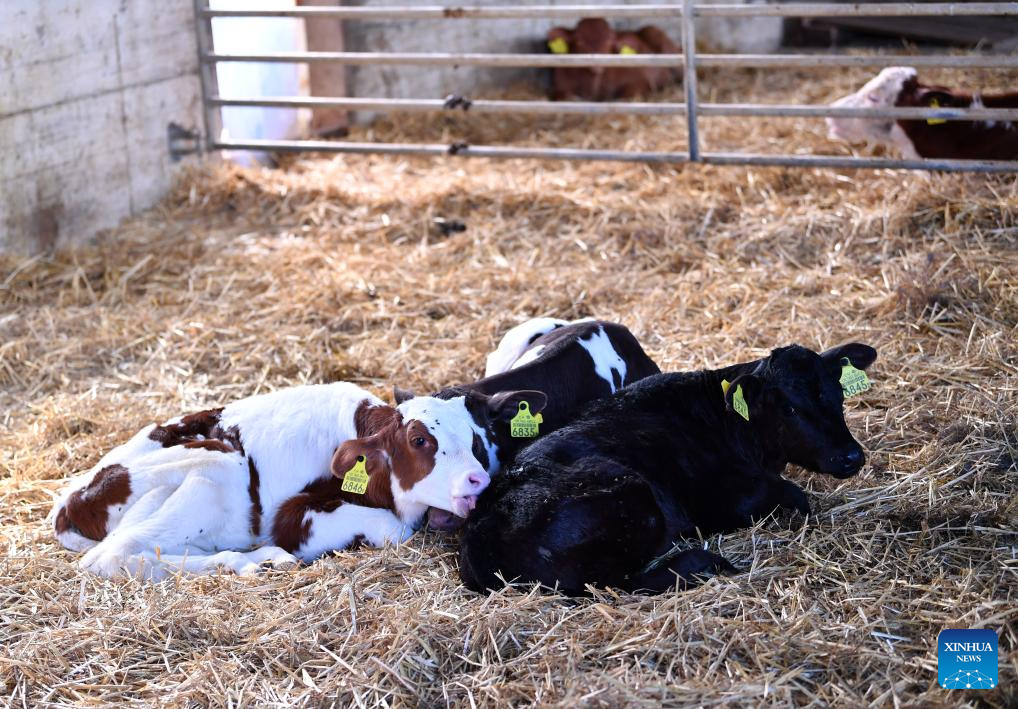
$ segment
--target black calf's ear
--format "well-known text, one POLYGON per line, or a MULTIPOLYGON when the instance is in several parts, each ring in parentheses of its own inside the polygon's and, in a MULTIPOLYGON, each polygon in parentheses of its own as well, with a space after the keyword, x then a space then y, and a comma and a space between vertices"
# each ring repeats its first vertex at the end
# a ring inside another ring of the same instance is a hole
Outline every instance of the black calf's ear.
POLYGON ((519 402, 527 401, 531 414, 537 414, 547 406, 547 397, 543 392, 535 390, 520 390, 518 391, 508 391, 496 393, 489 398, 488 407, 489 416, 494 420, 510 421, 519 411, 519 402))
POLYGON ((877 351, 870 346, 860 343, 848 343, 825 351, 821 356, 828 365, 834 367, 840 367, 842 358, 847 358, 855 369, 865 370, 877 359, 877 351))
POLYGON ((396 406, 416 396, 412 391, 395 386, 393 388, 393 396, 396 406))
POLYGON ((762 395, 763 387, 761 379, 753 374, 746 374, 738 377, 732 381, 724 392, 726 407, 727 411, 733 411, 746 420, 752 420, 752 412, 759 412, 760 399, 762 395))

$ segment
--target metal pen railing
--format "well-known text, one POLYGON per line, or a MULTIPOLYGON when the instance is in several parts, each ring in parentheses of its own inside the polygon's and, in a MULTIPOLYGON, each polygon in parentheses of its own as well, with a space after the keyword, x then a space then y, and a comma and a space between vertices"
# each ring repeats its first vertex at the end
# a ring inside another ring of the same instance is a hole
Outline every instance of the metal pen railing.
POLYGON ((696 52, 695 17, 960 16, 987 15, 1018 16, 1018 3, 887 3, 854 5, 825 3, 746 5, 698 5, 692 0, 670 5, 551 5, 460 7, 420 6, 354 7, 301 7, 273 10, 211 10, 205 0, 195 0, 199 31, 199 52, 208 150, 230 149, 434 155, 471 157, 630 161, 657 163, 702 162, 708 164, 951 170, 986 172, 1018 170, 1018 161, 958 160, 902 160, 812 155, 771 155, 701 151, 698 126, 699 116, 844 117, 868 118, 1018 121, 1018 109, 893 107, 881 108, 747 104, 698 104, 697 72, 700 67, 758 67, 777 68, 893 66, 1018 69, 1018 56, 977 54, 961 55, 889 55, 720 54, 696 52), (425 20, 555 18, 593 17, 632 17, 681 19, 683 54, 595 55, 385 52, 307 52, 240 54, 215 53, 211 46, 211 21, 218 17, 263 17, 425 20), (615 103, 473 100, 456 97, 456 101, 441 100, 337 97, 265 97, 223 98, 213 93, 216 63, 239 62, 331 62, 352 65, 475 66, 498 67, 671 67, 683 70, 686 103, 615 103), (296 141, 226 140, 219 138, 217 111, 222 106, 255 106, 285 108, 322 107, 380 111, 427 111, 460 110, 479 113, 512 113, 594 115, 673 115, 687 118, 688 152, 665 152, 451 145, 358 143, 305 140, 296 141))

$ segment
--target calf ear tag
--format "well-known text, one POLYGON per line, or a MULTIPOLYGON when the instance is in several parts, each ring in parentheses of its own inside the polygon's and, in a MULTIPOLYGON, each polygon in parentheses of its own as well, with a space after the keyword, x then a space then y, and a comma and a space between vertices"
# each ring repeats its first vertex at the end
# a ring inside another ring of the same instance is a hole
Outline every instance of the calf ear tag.
POLYGON ((632 55, 639 54, 637 50, 627 45, 623 44, 619 50, 619 54, 626 55, 632 55))
MULTIPOLYGON (((928 125, 936 125, 948 123, 946 119, 941 119, 931 118, 926 121, 928 125)), ((940 108, 940 102, 935 97, 930 101, 929 107, 934 108, 940 108)))
POLYGON ((723 396, 726 396, 731 384, 726 378, 721 381, 721 385, 723 392, 723 396))
POLYGON ((749 412, 748 405, 744 397, 741 384, 736 387, 736 388, 732 398, 732 406, 736 413, 737 413, 747 421, 749 421, 749 412))
POLYGON ((565 54, 569 53, 568 43, 563 37, 558 37, 549 41, 547 44, 552 53, 559 54, 565 54))
POLYGON ((512 438, 532 438, 539 435, 539 424, 543 423, 543 416, 539 413, 535 415, 531 414, 528 402, 520 401, 518 413, 510 420, 510 433, 512 438))
POLYGON ((341 491, 357 494, 364 494, 369 480, 369 476, 366 470, 366 460, 363 455, 358 457, 356 462, 352 468, 344 474, 341 491))
POLYGON ((841 385, 845 396, 850 397, 864 392, 871 388, 871 384, 865 372, 854 367, 851 363, 849 359, 846 357, 841 359, 842 367, 842 372, 839 381, 841 385))

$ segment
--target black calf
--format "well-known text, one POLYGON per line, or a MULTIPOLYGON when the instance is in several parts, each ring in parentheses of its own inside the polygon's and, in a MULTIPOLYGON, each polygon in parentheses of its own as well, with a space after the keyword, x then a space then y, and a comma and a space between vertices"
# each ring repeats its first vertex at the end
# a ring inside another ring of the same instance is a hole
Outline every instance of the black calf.
POLYGON ((723 558, 698 549, 682 552, 654 571, 646 571, 648 564, 671 548, 675 539, 745 527, 780 507, 810 512, 805 493, 780 475, 789 462, 840 478, 856 474, 866 458, 844 422, 841 378, 844 360, 861 370, 873 363, 877 351, 863 344, 849 344, 818 354, 800 346, 779 348, 765 359, 714 371, 654 375, 590 405, 575 421, 521 451, 514 465, 492 481, 466 522, 460 555, 460 577, 474 590, 499 587, 498 572, 508 581, 539 582, 571 594, 583 594, 585 584, 660 592, 675 585, 675 575, 682 577, 729 567, 723 558))

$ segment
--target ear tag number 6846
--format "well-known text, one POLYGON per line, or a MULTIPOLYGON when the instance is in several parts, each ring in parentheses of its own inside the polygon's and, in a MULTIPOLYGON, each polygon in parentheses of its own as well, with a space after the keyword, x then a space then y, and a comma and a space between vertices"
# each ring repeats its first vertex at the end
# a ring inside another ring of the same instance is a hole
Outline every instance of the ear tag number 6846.
POLYGON ((369 478, 366 468, 366 461, 365 456, 361 455, 351 469, 345 473, 341 487, 341 491, 357 494, 364 494, 366 490, 369 478))

